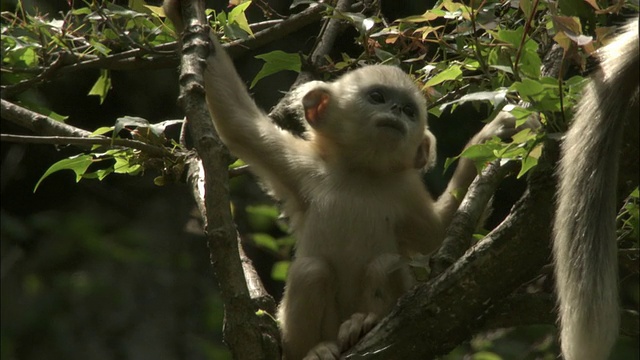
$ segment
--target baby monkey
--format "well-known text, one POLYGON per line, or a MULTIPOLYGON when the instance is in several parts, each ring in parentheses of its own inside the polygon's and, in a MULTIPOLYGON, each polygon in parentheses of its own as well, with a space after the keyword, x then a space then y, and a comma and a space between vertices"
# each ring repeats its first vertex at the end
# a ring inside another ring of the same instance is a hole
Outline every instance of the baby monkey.
MULTIPOLYGON (((294 90, 292 105, 304 120, 308 129, 307 139, 302 139, 276 126, 254 103, 229 58, 215 37, 211 35, 212 53, 207 59, 206 82, 207 102, 216 128, 222 140, 234 154, 248 163, 277 199, 281 200, 297 241, 295 257, 290 266, 283 299, 278 312, 282 333, 284 357, 289 360, 338 358, 341 350, 349 348, 383 316, 387 314, 398 298, 415 283, 407 261, 414 255, 431 253, 439 246, 460 200, 453 195, 455 189, 465 190, 476 175, 475 167, 468 159, 461 160, 445 193, 435 202, 423 184, 420 173, 435 162, 435 139, 427 127, 426 101, 410 77, 396 66, 370 65, 348 73, 333 82, 312 81, 294 90)), ((502 114, 472 139, 470 143, 477 143, 497 135, 513 134, 514 118, 502 114)), ((165 0, 164 9, 178 31, 182 30, 179 0, 165 0)))

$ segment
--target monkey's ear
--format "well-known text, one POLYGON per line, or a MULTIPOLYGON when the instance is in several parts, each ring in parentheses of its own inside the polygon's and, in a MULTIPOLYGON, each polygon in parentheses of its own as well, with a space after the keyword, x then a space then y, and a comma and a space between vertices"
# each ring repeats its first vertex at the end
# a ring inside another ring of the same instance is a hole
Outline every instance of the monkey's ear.
POLYGON ((313 128, 317 127, 325 116, 331 97, 329 90, 324 88, 314 88, 305 94, 302 100, 304 110, 304 114, 307 121, 313 128))
POLYGON ((414 161, 414 167, 418 169, 422 169, 423 171, 427 171, 435 165, 436 157, 436 140, 434 135, 427 129, 425 129, 424 136, 417 150, 414 161))

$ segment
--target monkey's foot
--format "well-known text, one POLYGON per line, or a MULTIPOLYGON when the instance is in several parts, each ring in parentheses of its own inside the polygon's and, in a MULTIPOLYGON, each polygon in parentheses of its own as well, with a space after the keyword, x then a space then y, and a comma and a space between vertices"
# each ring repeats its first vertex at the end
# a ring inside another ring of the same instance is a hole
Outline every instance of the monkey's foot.
POLYGON ((355 313, 347 320, 341 324, 338 335, 338 343, 341 351, 344 351, 350 348, 354 345, 378 323, 379 319, 377 315, 373 313, 363 314, 365 313, 355 313))
POLYGON ((340 352, 338 346, 335 342, 322 342, 310 350, 303 360, 336 360, 340 358, 340 352))

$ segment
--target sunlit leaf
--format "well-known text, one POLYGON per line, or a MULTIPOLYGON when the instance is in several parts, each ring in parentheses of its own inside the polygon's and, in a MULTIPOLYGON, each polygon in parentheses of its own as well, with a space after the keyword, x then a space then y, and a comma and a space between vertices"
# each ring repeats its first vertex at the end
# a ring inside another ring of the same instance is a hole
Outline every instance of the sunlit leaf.
POLYGON ((443 82, 446 81, 460 80, 462 77, 461 65, 453 65, 437 74, 426 82, 425 87, 434 86, 443 82))
POLYGON ((278 261, 273 265, 271 274, 271 278, 275 280, 281 281, 285 282, 287 275, 290 265, 290 261, 278 261))
POLYGON ((263 60, 265 62, 263 66, 251 83, 250 88, 253 88, 259 80, 263 79, 263 78, 281 71, 291 71, 300 72, 301 68, 301 60, 299 54, 292 53, 288 53, 278 50, 256 56, 256 58, 263 60))
POLYGON ((44 174, 38 181, 35 186, 33 191, 36 192, 41 182, 46 178, 52 174, 59 171, 64 170, 71 170, 75 173, 76 177, 76 182, 80 181, 88 168, 93 162, 93 158, 91 155, 87 155, 81 154, 65 159, 59 161, 50 166, 44 174))
POLYGON ((263 233, 256 233, 252 235, 252 238, 255 244, 260 247, 276 252, 278 251, 278 246, 274 238, 271 236, 267 234, 263 233))
POLYGON ((108 92, 111 88, 111 81, 110 74, 109 70, 101 69, 99 77, 87 95, 92 95, 99 96, 100 100, 100 104, 102 104, 107 96, 108 92))
POLYGON ((228 22, 231 24, 236 24, 242 30, 251 36, 253 36, 253 33, 249 26, 248 21, 245 15, 245 10, 246 12, 247 7, 251 5, 251 1, 246 1, 236 6, 229 12, 228 17, 228 22))

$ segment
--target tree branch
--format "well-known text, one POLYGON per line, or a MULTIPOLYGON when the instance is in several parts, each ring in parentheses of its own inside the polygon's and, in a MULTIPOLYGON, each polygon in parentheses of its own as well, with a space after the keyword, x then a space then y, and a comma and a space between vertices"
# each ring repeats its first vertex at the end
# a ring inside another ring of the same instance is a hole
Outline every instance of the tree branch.
MULTIPOLYGON (((49 66, 42 69, 40 75, 11 86, 3 86, 0 97, 4 99, 11 98, 25 90, 43 82, 49 81, 58 76, 86 69, 128 70, 169 68, 177 66, 177 59, 174 55, 179 42, 170 42, 150 48, 142 48, 130 50, 104 57, 98 57, 81 61, 74 54, 61 52, 57 60, 49 66)), ((322 6, 313 6, 282 21, 265 22, 259 26, 269 25, 269 27, 256 32, 253 37, 232 42, 222 45, 232 58, 240 57, 249 51, 268 44, 294 32, 321 19, 323 13, 326 9, 322 6)))
POLYGON ((21 127, 28 129, 35 133, 45 135, 83 137, 89 137, 93 134, 88 131, 60 122, 41 114, 29 110, 2 99, 1 104, 2 118, 8 120, 21 127))
POLYGON ((44 115, 29 110, 20 106, 11 103, 5 100, 1 100, 2 106, 2 118, 10 121, 21 127, 28 129, 39 134, 47 134, 44 136, 34 136, 3 134, 0 136, 2 141, 25 143, 44 144, 74 145, 86 148, 96 145, 102 145, 108 147, 126 147, 140 150, 152 156, 163 157, 174 157, 173 153, 164 147, 151 145, 140 141, 127 139, 114 139, 99 135, 94 135, 90 132, 55 120, 44 115))
POLYGON ((235 359, 273 359, 279 357, 279 333, 275 322, 269 317, 255 315, 261 306, 268 306, 265 310, 273 312, 275 308, 274 301, 265 292, 250 263, 246 257, 241 258, 242 253, 230 211, 228 185, 228 166, 230 158, 228 152, 215 132, 205 101, 204 74, 206 59, 213 48, 209 42, 209 29, 205 19, 203 2, 195 0, 181 2, 182 15, 186 25, 183 40, 180 80, 181 90, 179 101, 183 107, 188 118, 189 128, 201 161, 191 161, 189 172, 189 180, 202 215, 213 268, 220 288, 225 310, 224 338, 235 359), (252 296, 256 296, 262 303, 252 302, 252 296), (245 270, 249 273, 245 278, 245 270))
POLYGON ((469 187, 465 196, 454 216, 450 226, 448 227, 445 239, 442 245, 431 258, 431 276, 432 278, 440 274, 462 256, 471 244, 471 238, 486 210, 489 202, 501 181, 519 165, 515 161, 510 161, 500 166, 500 159, 491 163, 482 173, 477 176, 469 187))
POLYGON ((62 145, 73 145, 85 148, 91 147, 95 145, 101 145, 107 147, 125 147, 140 150, 154 156, 170 156, 171 152, 164 148, 151 145, 136 140, 122 139, 113 139, 101 136, 83 137, 49 136, 32 136, 5 134, 0 134, 0 140, 8 142, 21 143, 43 144, 62 145))

